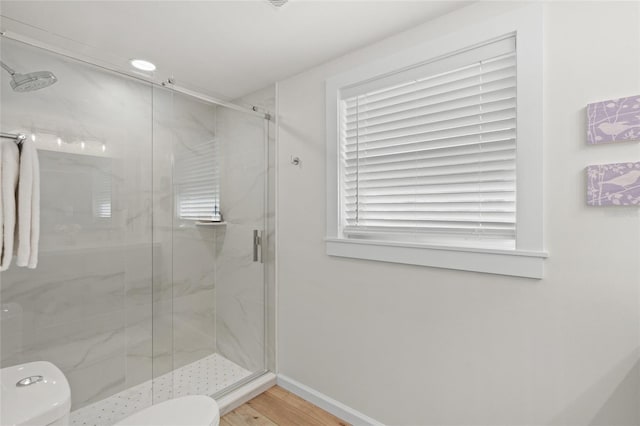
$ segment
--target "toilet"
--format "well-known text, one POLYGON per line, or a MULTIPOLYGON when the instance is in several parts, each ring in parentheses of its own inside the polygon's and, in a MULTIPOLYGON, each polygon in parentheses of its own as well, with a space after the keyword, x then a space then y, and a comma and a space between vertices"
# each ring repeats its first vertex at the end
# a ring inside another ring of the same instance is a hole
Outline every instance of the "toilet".
POLYGON ((0 369, 0 399, 1 403, 0 418, 0 425, 5 426, 31 425, 38 426, 67 426, 69 422, 69 416, 71 404, 70 388, 65 376, 56 366, 49 362, 39 361, 4 368, 0 369))
MULTIPOLYGON (((68 426, 71 404, 70 387, 64 374, 51 362, 39 361, 4 368, 0 370, 1 401, 0 426, 68 426)), ((195 395, 169 400, 146 408, 118 422, 115 426, 218 426, 220 419, 219 410, 215 400, 207 396, 195 395)))
POLYGON ((146 408, 116 423, 114 426, 218 426, 220 418, 219 414, 219 410, 215 400, 207 396, 199 395, 193 395, 172 399, 146 408))

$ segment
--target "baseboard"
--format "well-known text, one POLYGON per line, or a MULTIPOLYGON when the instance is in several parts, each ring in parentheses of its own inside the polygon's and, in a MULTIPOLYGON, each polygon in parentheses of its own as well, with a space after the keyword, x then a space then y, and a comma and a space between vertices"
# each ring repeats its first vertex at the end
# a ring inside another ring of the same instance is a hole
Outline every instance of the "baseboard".
POLYGON ((259 377, 231 392, 223 397, 216 400, 220 411, 220 415, 222 416, 247 402, 272 387, 276 384, 276 374, 268 372, 259 377))
POLYGON ((379 426, 384 426, 383 424, 367 416, 362 413, 343 404, 317 391, 282 374, 277 374, 277 384, 281 387, 293 393, 311 403, 340 418, 356 426, 364 425, 379 426))

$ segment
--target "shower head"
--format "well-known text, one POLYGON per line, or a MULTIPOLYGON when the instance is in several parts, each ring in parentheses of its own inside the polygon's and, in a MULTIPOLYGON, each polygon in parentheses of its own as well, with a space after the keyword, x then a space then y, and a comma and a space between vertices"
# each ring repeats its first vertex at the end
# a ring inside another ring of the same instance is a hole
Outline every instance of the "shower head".
POLYGON ((10 84, 13 90, 17 92, 27 92, 37 90, 54 84, 57 80, 56 76, 52 73, 48 71, 39 71, 25 74, 13 74, 10 84))
POLYGON ((17 92, 27 92, 37 90, 52 85, 57 81, 57 77, 50 71, 40 71, 23 74, 16 73, 15 71, 2 62, 0 60, 0 64, 11 76, 10 84, 13 90, 17 92))

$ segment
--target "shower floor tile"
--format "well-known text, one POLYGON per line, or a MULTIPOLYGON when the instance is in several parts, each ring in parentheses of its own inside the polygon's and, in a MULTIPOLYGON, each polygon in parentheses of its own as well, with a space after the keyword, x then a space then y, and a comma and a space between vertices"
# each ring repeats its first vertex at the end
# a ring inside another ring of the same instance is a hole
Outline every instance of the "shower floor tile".
POLYGON ((250 375, 249 371, 218 354, 214 354, 179 368, 152 381, 148 381, 122 391, 107 398, 72 412, 70 418, 70 425, 75 426, 109 426, 138 411, 151 405, 152 399, 155 404, 172 398, 190 395, 211 395, 225 388, 250 375))

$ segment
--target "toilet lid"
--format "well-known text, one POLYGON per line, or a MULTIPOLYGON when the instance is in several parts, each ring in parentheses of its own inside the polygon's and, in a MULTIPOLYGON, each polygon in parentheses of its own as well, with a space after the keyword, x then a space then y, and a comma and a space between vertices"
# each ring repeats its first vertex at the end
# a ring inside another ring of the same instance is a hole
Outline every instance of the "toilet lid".
POLYGON ((217 426, 219 423, 219 410, 215 400, 207 396, 197 395, 177 398, 157 404, 142 410, 133 415, 128 417, 113 426, 217 426))

